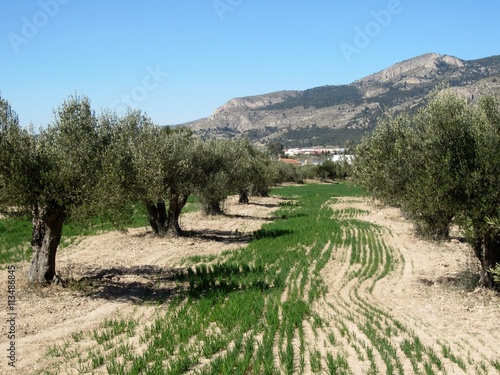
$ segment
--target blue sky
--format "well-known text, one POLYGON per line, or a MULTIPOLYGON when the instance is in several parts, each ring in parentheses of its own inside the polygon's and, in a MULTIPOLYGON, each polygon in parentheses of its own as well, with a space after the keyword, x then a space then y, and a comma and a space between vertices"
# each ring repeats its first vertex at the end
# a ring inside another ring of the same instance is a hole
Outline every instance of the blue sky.
POLYGON ((104 108, 116 109, 121 114, 127 105, 145 110, 157 124, 177 124, 208 116, 217 108, 233 97, 249 96, 287 89, 305 89, 328 84, 345 84, 381 70, 397 62, 429 52, 447 54, 468 60, 500 54, 500 28, 498 22, 500 3, 496 0, 461 1, 401 0, 380 1, 288 0, 147 0, 0 0, 0 95, 9 101, 19 116, 22 125, 44 126, 53 121, 53 109, 58 107, 69 94, 88 95, 97 114, 104 108))

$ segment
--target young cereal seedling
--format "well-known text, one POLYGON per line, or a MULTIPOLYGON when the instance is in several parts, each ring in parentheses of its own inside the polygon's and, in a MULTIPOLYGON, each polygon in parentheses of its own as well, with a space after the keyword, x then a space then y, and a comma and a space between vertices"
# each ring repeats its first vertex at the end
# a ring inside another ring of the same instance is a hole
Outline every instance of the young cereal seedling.
POLYGON ((500 360, 493 360, 491 363, 491 364, 496 370, 500 372, 500 360))
POLYGON ((331 353, 327 353, 326 361, 329 374, 332 375, 340 375, 349 374, 349 368, 347 360, 344 356, 339 353, 337 355, 334 359, 333 355, 331 353))
POLYGON ((80 342, 83 338, 83 332, 81 331, 77 332, 73 332, 71 335, 75 343, 76 342, 80 342))
POLYGON ((310 354, 310 358, 311 368, 312 372, 317 373, 321 372, 322 368, 321 363, 321 354, 319 351, 315 350, 315 351, 308 353, 310 354))

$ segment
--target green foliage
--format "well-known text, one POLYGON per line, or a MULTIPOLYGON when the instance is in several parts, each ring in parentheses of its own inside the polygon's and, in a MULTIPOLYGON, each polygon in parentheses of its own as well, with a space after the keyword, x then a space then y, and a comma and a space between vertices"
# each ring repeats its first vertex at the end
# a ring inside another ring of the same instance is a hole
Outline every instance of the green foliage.
POLYGON ((0 97, 0 209, 8 210, 14 207, 28 211, 30 203, 32 203, 32 195, 37 193, 32 191, 34 186, 30 179, 30 174, 33 173, 33 177, 38 177, 36 166, 37 160, 35 153, 35 138, 31 133, 20 127, 17 115, 12 109, 8 101, 0 97))
POLYGON ((88 204, 94 197, 94 188, 100 176, 100 158, 106 146, 106 138, 101 136, 100 127, 96 117, 91 107, 89 98, 84 97, 72 96, 57 109, 55 122, 35 138, 36 162, 35 167, 38 172, 39 179, 30 176, 31 185, 29 190, 31 194, 32 204, 36 202, 40 206, 47 206, 56 205, 63 208, 67 214, 85 215, 88 204))
POLYGON ((500 194, 497 188, 500 182, 500 99, 489 95, 483 95, 478 103, 470 103, 448 90, 434 92, 428 104, 413 116, 402 115, 383 120, 370 138, 366 138, 357 148, 354 173, 358 181, 376 197, 388 203, 399 205, 415 222, 420 232, 438 238, 447 238, 452 220, 461 225, 482 265, 481 283, 492 287, 492 276, 490 270, 500 259, 500 238, 498 229, 492 225, 500 216, 500 194))
POLYGON ((333 180, 338 178, 345 177, 345 176, 342 170, 342 164, 338 163, 327 160, 321 164, 316 167, 316 172, 323 182, 329 179, 333 180))
POLYGON ((301 106, 306 108, 310 107, 314 107, 318 109, 345 103, 358 103, 362 100, 362 95, 354 85, 339 85, 337 86, 323 86, 305 90, 298 95, 282 102, 270 105, 263 108, 265 110, 277 110, 290 109, 301 106))
POLYGON ((7 207, 16 207, 21 210, 30 211, 34 207, 59 207, 67 215, 85 215, 88 202, 92 200, 100 169, 100 157, 106 145, 103 133, 91 108, 89 99, 85 97, 72 96, 55 111, 55 121, 37 135, 20 127, 14 114, 5 100, 1 99, 0 104, 3 108, 0 112, 0 150, 0 205, 7 207))
POLYGON ((277 183, 290 182, 303 183, 304 181, 299 175, 298 168, 292 165, 277 161, 273 163, 276 171, 274 183, 279 184, 277 183))
POLYGON ((204 142, 199 142, 197 146, 196 155, 196 172, 197 177, 196 190, 204 203, 205 211, 208 214, 217 214, 222 212, 221 204, 231 193, 235 189, 234 182, 232 178, 232 171, 233 165, 239 158, 237 150, 232 141, 226 140, 211 139, 204 142))
POLYGON ((497 263, 494 269, 491 270, 491 271, 493 275, 494 282, 500 285, 500 263, 497 263))
POLYGON ((221 204, 230 194, 241 193, 259 193, 265 195, 274 178, 275 171, 271 163, 269 156, 256 150, 247 140, 225 140, 212 139, 202 142, 198 142, 195 148, 194 168, 191 172, 197 177, 194 189, 204 203, 206 214, 216 214, 222 212, 221 204))
MULTIPOLYGON (((111 118, 111 144, 105 155, 106 178, 101 181, 103 185, 103 193, 108 193, 108 200, 115 199, 116 203, 126 202, 130 199, 143 202, 151 200, 155 201, 166 195, 166 187, 163 181, 165 172, 162 166, 162 159, 165 155, 165 141, 168 131, 162 132, 160 128, 154 125, 150 118, 140 111, 130 110, 123 118, 111 118)), ((102 121, 109 121, 103 117, 102 121)))
POLYGON ((355 175, 374 196, 388 203, 400 205, 415 220, 420 232, 443 238, 447 237, 452 219, 462 211, 468 198, 468 181, 476 165, 476 142, 474 125, 478 125, 478 117, 475 110, 462 99, 448 92, 435 94, 426 107, 411 119, 403 114, 393 119, 384 119, 371 137, 365 140, 357 149, 357 155, 354 170, 355 175))
POLYGON ((369 138, 365 138, 363 142, 356 148, 356 157, 353 169, 354 177, 361 182, 364 187, 377 198, 391 204, 401 204, 406 194, 406 184, 411 176, 406 172, 413 156, 411 152, 412 138, 411 127, 409 123, 409 118, 405 116, 400 116, 393 119, 386 118, 382 120, 369 138))
MULTIPOLYGON (((124 117, 111 119, 111 144, 105 155, 106 178, 102 180, 105 189, 111 187, 108 193, 110 199, 115 199, 120 202, 125 202, 131 199, 143 202, 154 201, 166 197, 169 185, 165 182, 173 179, 169 170, 175 150, 182 156, 183 148, 178 146, 178 140, 184 135, 175 134, 168 128, 161 128, 155 125, 149 117, 137 110, 130 110, 124 117)), ((103 117, 102 121, 110 121, 103 117)))
POLYGON ((16 216, 0 219, 0 264, 2 265, 17 262, 28 259, 31 253, 29 249, 29 243, 31 238, 32 230, 30 219, 27 215, 22 216, 16 216))
MULTIPOLYGON (((369 127, 363 128, 341 128, 337 129, 332 127, 307 126, 302 128, 290 129, 286 130, 283 135, 278 138, 278 141, 282 143, 287 147, 307 147, 329 145, 337 145, 341 146, 351 142, 357 142, 365 135, 371 132, 375 125, 370 123, 369 127)), ((264 133, 255 135, 254 139, 257 141, 266 136, 272 134, 265 131, 264 133)), ((377 113, 370 113, 368 116, 369 119, 373 119, 373 123, 377 117, 377 113)))
POLYGON ((177 220, 188 196, 194 188, 194 174, 192 170, 194 154, 192 152, 195 142, 190 131, 184 128, 171 129, 167 127, 160 127, 154 124, 150 118, 138 110, 129 110, 125 117, 119 118, 112 114, 105 113, 101 118, 102 122, 109 124, 111 142, 104 156, 104 172, 101 180, 100 191, 103 198, 101 211, 107 211, 120 226, 127 225, 131 215, 125 209, 130 202, 140 202, 147 207, 148 219, 155 233, 164 233, 174 226, 178 232, 177 220))
POLYGON ((476 159, 476 138, 474 133, 480 120, 476 110, 463 99, 445 91, 436 94, 423 111, 419 112, 415 117, 416 135, 412 156, 414 165, 411 167, 415 172, 408 182, 408 191, 413 192, 413 196, 408 195, 405 206, 408 211, 413 213, 422 232, 433 231, 437 237, 447 237, 451 220, 464 209, 464 205, 467 201, 467 186, 470 173, 475 169, 476 159))
POLYGON ((285 149, 283 144, 279 142, 270 142, 267 146, 267 150, 270 155, 274 158, 282 157, 284 155, 284 151, 285 149))

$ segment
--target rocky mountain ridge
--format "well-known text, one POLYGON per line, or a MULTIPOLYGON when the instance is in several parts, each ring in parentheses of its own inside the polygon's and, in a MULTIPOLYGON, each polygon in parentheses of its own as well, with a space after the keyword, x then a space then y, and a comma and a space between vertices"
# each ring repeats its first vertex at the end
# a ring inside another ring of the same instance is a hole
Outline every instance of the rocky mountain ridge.
POLYGON ((421 106, 431 91, 439 84, 445 83, 461 94, 472 97, 485 90, 500 92, 500 56, 468 61, 451 56, 429 53, 397 63, 388 68, 358 80, 348 85, 331 85, 318 87, 302 91, 292 90, 232 99, 217 109, 209 117, 183 124, 202 137, 246 137, 258 144, 265 144, 271 141, 278 141, 290 147, 321 145, 342 145, 347 141, 356 141, 363 134, 373 129, 379 116, 384 112, 411 111, 421 106))

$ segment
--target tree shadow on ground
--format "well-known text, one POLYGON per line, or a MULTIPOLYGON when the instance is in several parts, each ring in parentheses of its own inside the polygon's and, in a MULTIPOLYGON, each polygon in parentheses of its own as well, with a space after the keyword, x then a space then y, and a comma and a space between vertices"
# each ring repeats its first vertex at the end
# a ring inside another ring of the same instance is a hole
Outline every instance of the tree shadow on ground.
POLYGON ((251 241, 255 239, 270 238, 275 238, 294 233, 290 230, 274 229, 259 229, 251 233, 244 233, 236 231, 212 230, 194 231, 196 230, 190 231, 185 233, 186 237, 192 237, 200 239, 232 244, 234 243, 239 244, 249 243, 251 241))
POLYGON ((209 265, 202 264, 192 268, 168 268, 150 265, 127 267, 115 267, 98 270, 88 269, 81 278, 66 280, 66 286, 70 289, 92 298, 114 301, 127 302, 134 304, 161 304, 166 303, 175 297, 184 297, 199 298, 208 293, 217 292, 228 293, 234 291, 246 289, 258 289, 263 291, 275 287, 280 283, 276 280, 266 280, 265 270, 261 267, 223 263, 225 264, 209 265))
POLYGON ((108 300, 125 301, 133 303, 142 303, 148 301, 160 303, 164 302, 184 292, 186 288, 181 281, 183 273, 185 272, 184 268, 168 268, 150 265, 144 265, 142 266, 105 268, 98 270, 89 269, 83 272, 83 276, 67 280, 67 287, 92 298, 98 298, 108 300))
POLYGON ((247 215, 235 214, 230 214, 224 213, 222 214, 224 217, 231 218, 256 220, 263 221, 271 221, 269 222, 276 220, 276 217, 263 217, 247 215))
POLYGON ((220 242, 227 244, 245 244, 249 242, 253 239, 253 233, 245 233, 237 231, 213 230, 202 230, 204 231, 191 230, 184 233, 185 237, 191 238, 195 238, 203 240, 220 242))
POLYGON ((188 269, 187 280, 189 286, 188 293, 190 297, 198 298, 210 293, 218 292, 229 293, 236 291, 246 290, 251 289, 263 292, 267 290, 281 286, 283 284, 277 277, 269 281, 268 274, 263 266, 250 266, 246 264, 241 265, 236 263, 226 262, 228 263, 207 265, 203 264, 198 266, 193 269, 188 269))
POLYGON ((262 207, 271 208, 277 208, 281 206, 279 204, 271 203, 261 203, 249 202, 248 205, 258 206, 262 207))
POLYGON ((263 228, 265 229, 260 229, 254 232, 253 235, 254 239, 265 239, 272 238, 272 239, 292 234, 293 232, 292 230, 284 229, 267 229, 263 228))

